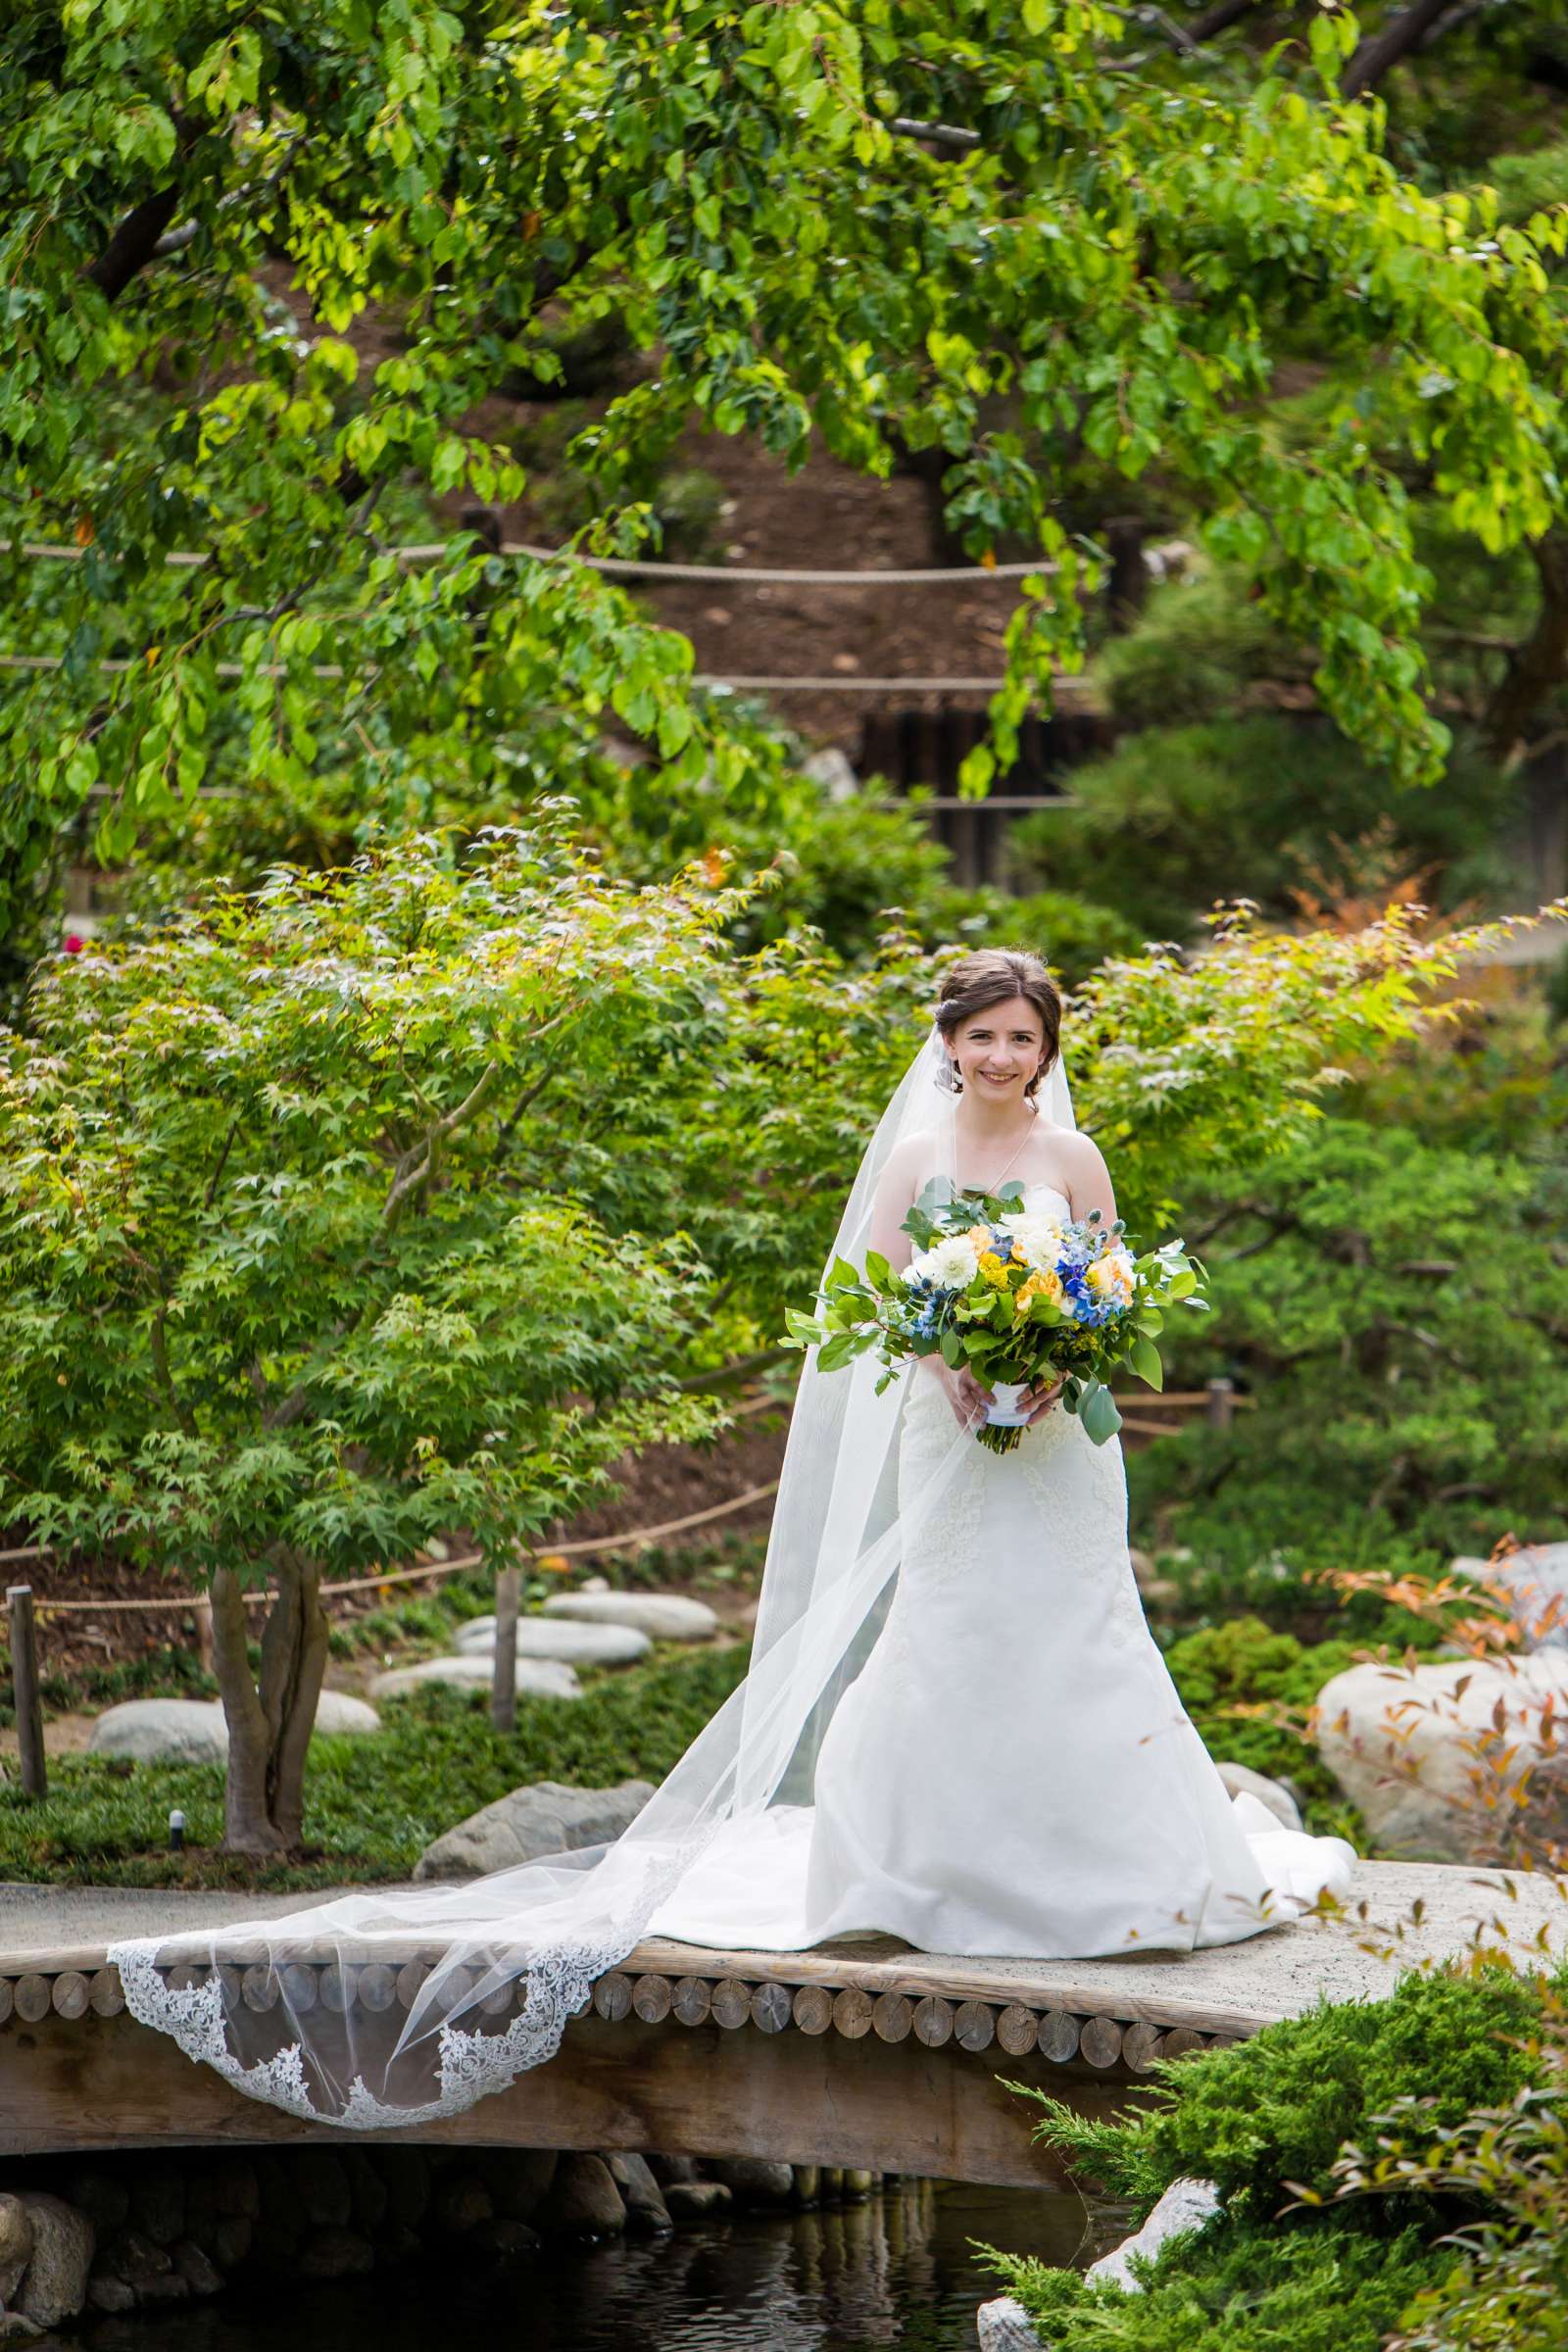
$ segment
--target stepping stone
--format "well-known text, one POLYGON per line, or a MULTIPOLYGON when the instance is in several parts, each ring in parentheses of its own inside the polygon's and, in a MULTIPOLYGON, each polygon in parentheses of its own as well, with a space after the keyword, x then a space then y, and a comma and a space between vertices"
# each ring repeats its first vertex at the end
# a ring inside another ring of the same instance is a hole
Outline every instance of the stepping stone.
POLYGON ((318 1705, 314 1727, 316 1735, 335 1737, 368 1735, 379 1732, 382 1723, 374 1708, 363 1699, 344 1692, 322 1690, 318 1705))
POLYGON ((227 1754, 227 1730, 220 1703, 164 1699, 139 1699, 113 1705, 96 1719, 88 1740, 87 1753, 141 1761, 222 1762, 227 1754))
MULTIPOLYGON (((413 1666, 392 1670, 377 1677, 370 1687, 373 1698, 385 1698, 432 1683, 463 1689, 489 1689, 493 1681, 493 1659, 488 1653, 434 1658, 413 1666)), ((569 1662, 517 1657, 514 1685, 517 1697, 580 1698, 581 1687, 569 1662)))
MULTIPOLYGON (((648 1637, 628 1626, 573 1623, 532 1615, 519 1615, 516 1628, 516 1654, 519 1659, 560 1660, 579 1666, 613 1666, 630 1664, 648 1655, 651 1646, 648 1637)), ((496 1618, 488 1616, 469 1621, 459 1630, 453 1644, 461 1655, 493 1654, 496 1618)))
POLYGON ((576 1592, 552 1595, 544 1604, 546 1617, 628 1627, 655 1641, 692 1642, 710 1640, 720 1630, 717 1615, 708 1604, 685 1595, 619 1592, 576 1592))
MULTIPOLYGON (((143 1699, 123 1702, 106 1710, 94 1723, 88 1741, 88 1753, 141 1761, 223 1762, 229 1741, 221 1703, 165 1699, 143 1699)), ((328 1736, 365 1735, 380 1731, 380 1719, 373 1707, 348 1693, 322 1691, 316 1716, 315 1731, 328 1736)))

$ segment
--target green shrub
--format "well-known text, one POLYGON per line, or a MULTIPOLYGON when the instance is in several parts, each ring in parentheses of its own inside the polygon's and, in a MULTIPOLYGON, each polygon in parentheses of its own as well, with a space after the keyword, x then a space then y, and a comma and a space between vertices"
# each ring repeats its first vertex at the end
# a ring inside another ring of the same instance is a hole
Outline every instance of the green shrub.
POLYGON ((1442 871, 1461 859, 1468 889, 1505 881, 1494 845, 1509 809, 1512 788, 1494 767, 1455 755, 1453 789, 1440 795, 1392 787, 1386 775, 1318 719, 1263 711, 1186 714, 1180 695, 1103 756, 1073 770, 1076 808, 1021 818, 1007 839, 1011 878, 1024 889, 1049 888, 1106 904, 1148 938, 1195 939, 1200 913, 1219 896, 1250 898, 1277 916, 1294 916, 1298 889, 1330 900, 1435 865, 1442 871))
MULTIPOLYGON (((1568 1311, 1568 1272, 1548 1246, 1562 1182, 1550 1163, 1562 1132, 1540 1120, 1541 1159, 1464 1136, 1429 1141, 1417 1125, 1334 1112, 1266 1166, 1235 1181, 1216 1178, 1189 1202, 1193 1223, 1206 1232, 1213 1321, 1197 1343, 1175 1331, 1166 1378, 1175 1387, 1217 1370, 1213 1346, 1258 1399, 1226 1433, 1199 1427, 1138 1458, 1137 1504, 1200 1552, 1218 1542, 1256 1559, 1287 1542, 1298 1560, 1350 1568, 1376 1567, 1396 1543, 1429 1547, 1437 1566, 1456 1552, 1486 1554, 1506 1531, 1528 1544, 1560 1533, 1568 1373, 1560 1337, 1568 1311)), ((1427 1085, 1442 1094, 1445 1064, 1426 1059, 1427 1085)))
POLYGON ((1373 2120, 1401 2099, 1425 2093, 1422 2129, 1428 2137, 1512 2096, 1531 2079, 1532 2055, 1524 2044, 1542 2017, 1542 1986, 1495 1959, 1428 1974, 1409 1973, 1384 2001, 1322 2004, 1229 2049, 1156 2065, 1156 2105, 1112 2123, 1093 2122, 1040 2091, 1025 2092, 1046 2110, 1037 2133, 1110 2192, 1146 2213, 1178 2178, 1205 2177, 1219 2188, 1223 2211, 1200 2230, 1167 2240, 1152 2262, 1138 2265, 1144 2291, 1131 2300, 1112 2284, 1090 2285, 1081 2275, 987 2249, 998 2273, 1054 2352, 1099 2352, 1111 2343, 1132 2352, 1377 2352, 1421 2292, 1449 2278, 1461 2265, 1441 2236, 1483 2202, 1425 2179, 1406 2192, 1395 2181, 1377 2198, 1320 2208, 1294 2202, 1295 2185, 1331 2195, 1342 2142, 1373 2133, 1373 2120))
POLYGON ((1069 989, 1110 956, 1138 956, 1144 941, 1138 928, 1115 910, 1086 898, 1049 889, 1015 896, 988 885, 967 888, 946 884, 929 894, 922 906, 909 909, 910 919, 925 945, 933 947, 955 943, 1029 950, 1042 956, 1069 989))
POLYGON ((1292 2232, 1237 2230, 1172 2239, 1144 2274, 1148 2287, 1134 2302, 1113 2284, 1089 2285, 1081 2273, 1052 2268, 1027 2258, 997 2256, 996 2266, 1006 2289, 1022 2303, 1051 2352, 1377 2352, 1414 2294, 1453 2267, 1453 2257, 1427 2248, 1413 2228, 1386 2243, 1339 2227, 1292 2232))
MULTIPOLYGON (((1473 1974, 1457 1969, 1406 1974, 1384 2000, 1327 2003, 1201 2058, 1156 2062, 1154 2073, 1165 2103, 1110 2124, 1090 2120, 1044 2092, 1029 2091, 1046 2113, 1038 2134, 1120 2196, 1148 2211, 1174 2180, 1194 2174, 1214 2180, 1232 2222, 1262 2224, 1274 2217, 1295 2182, 1326 2194, 1331 2188, 1330 2170, 1344 2140, 1364 2134, 1369 2121, 1403 2096, 1430 2095, 1433 2124, 1456 2125, 1472 2108, 1506 2100, 1529 2080, 1529 2058, 1508 2037, 1527 2035, 1540 2011, 1539 1989, 1500 1961, 1480 1959, 1473 1974)), ((1360 2208, 1363 2227, 1393 2227, 1406 2219, 1395 2198, 1379 2209, 1360 2208)))

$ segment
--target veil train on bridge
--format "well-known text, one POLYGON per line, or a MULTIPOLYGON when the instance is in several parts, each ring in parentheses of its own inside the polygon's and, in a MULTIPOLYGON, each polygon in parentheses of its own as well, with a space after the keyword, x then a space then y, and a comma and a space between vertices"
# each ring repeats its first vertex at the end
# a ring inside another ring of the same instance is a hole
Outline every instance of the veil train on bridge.
MULTIPOLYGON (((252 2097, 346 2129, 408 2128, 460 2112, 555 2054, 568 2020, 588 2006, 595 1979, 618 1965, 651 1931, 710 1942, 705 1921, 763 1930, 747 1940, 788 1950, 816 1943, 802 1868, 821 1746, 840 1703, 875 1646, 907 1537, 933 1521, 975 1457, 975 1438, 956 1423, 935 1446, 899 1448, 910 1372, 877 1396, 874 1356, 823 1376, 810 1352, 804 1358, 768 1545, 750 1674, 613 1843, 525 1863, 472 1883, 406 1891, 362 1890, 279 1917, 112 1946, 131 2012, 252 2097)), ((1335 1873, 1328 1842, 1285 1832, 1250 1798, 1219 1822, 1208 1813, 1205 1851, 1224 1859, 1224 1904, 1200 1884, 1171 1919, 1169 1945, 1235 1939, 1293 1917, 1335 1873)), ((956 1185, 956 1106, 941 1030, 934 1024, 880 1118, 850 1194, 830 1256, 863 1260, 879 1185, 892 1153, 918 1135, 929 1175, 956 1185)), ((1148 1630, 1142 1632, 1153 1664, 1138 1686, 1145 1718, 1164 1707, 1187 1724, 1148 1630)), ((1075 1125, 1060 1056, 1040 1086, 1041 1109, 1059 1127, 1075 1125)), ((1199 1745, 1197 1770, 1223 1788, 1199 1745)))

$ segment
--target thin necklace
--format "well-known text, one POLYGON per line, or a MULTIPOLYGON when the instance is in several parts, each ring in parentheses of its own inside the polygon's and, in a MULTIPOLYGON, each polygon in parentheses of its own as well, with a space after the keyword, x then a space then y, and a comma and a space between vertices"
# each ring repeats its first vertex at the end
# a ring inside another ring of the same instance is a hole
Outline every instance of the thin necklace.
POLYGON ((1007 1160, 992 1181, 979 1189, 994 1196, 1015 1162, 1023 1147, 1023 1143, 1029 1140, 1035 1119, 1039 1116, 1038 1109, 1032 1109, 1029 1121, 1007 1160))

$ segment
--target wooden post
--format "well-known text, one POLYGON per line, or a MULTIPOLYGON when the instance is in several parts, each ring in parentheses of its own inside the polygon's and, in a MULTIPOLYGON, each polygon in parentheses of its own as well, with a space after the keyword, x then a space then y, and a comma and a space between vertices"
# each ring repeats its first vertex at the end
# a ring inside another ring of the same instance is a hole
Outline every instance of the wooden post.
POLYGON ((48 1792, 32 1591, 30 1585, 9 1587, 7 1595, 9 1611, 16 1719, 19 1743, 22 1789, 25 1796, 42 1799, 48 1792))
POLYGON ((496 1730, 510 1734, 515 1727, 515 1687, 516 1630, 521 1570, 514 1564, 498 1571, 496 1581, 496 1630, 492 1698, 492 1720, 496 1730))
POLYGON ((1205 1384, 1207 1395, 1206 1418, 1210 1426, 1226 1432, 1232 1427, 1234 1385, 1228 1377, 1209 1378, 1205 1384))

